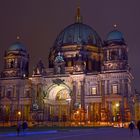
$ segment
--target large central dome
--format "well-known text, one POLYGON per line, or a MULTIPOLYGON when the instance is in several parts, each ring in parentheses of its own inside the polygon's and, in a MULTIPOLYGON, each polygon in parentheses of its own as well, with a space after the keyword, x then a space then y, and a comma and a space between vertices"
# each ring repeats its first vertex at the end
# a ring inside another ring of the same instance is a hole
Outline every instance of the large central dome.
POLYGON ((101 46, 102 43, 100 38, 96 31, 94 30, 89 26, 80 22, 76 22, 76 23, 70 25, 63 30, 58 36, 55 42, 54 47, 59 47, 67 45, 93 45, 98 47, 102 47, 101 46))
POLYGON ((59 35, 58 35, 52 48, 51 49, 49 56, 49 66, 50 68, 57 67, 55 62, 57 55, 58 57, 58 52, 63 55, 63 59, 65 62, 65 66, 70 68, 69 72, 71 73, 75 71, 84 71, 86 68, 86 72, 99 71, 100 71, 101 50, 102 44, 102 43, 101 39, 95 30, 91 27, 83 23, 82 22, 82 18, 80 14, 80 8, 78 7, 76 16, 76 20, 75 23, 71 24, 62 30, 59 35))
POLYGON ((102 42, 101 39, 95 30, 91 27, 87 25, 82 23, 82 18, 80 14, 80 9, 78 6, 76 17, 76 21, 75 23, 70 25, 65 28, 60 33, 57 37, 55 42, 54 45, 55 48, 59 48, 63 46, 74 45, 92 45, 97 47, 101 47, 102 46, 102 42))

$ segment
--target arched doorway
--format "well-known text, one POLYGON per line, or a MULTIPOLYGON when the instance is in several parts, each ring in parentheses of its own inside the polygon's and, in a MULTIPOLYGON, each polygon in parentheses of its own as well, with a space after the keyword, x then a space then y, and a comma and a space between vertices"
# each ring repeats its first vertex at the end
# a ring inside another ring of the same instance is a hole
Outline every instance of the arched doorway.
POLYGON ((58 122, 65 122, 71 119, 71 89, 66 84, 62 83, 63 84, 54 84, 50 86, 47 90, 47 93, 45 98, 44 99, 45 106, 47 109, 47 116, 49 121, 58 122))

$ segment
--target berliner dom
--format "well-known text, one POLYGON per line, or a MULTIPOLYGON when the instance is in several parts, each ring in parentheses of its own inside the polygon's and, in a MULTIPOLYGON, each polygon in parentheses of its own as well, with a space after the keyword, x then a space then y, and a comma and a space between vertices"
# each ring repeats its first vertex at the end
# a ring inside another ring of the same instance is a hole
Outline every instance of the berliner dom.
POLYGON ((29 122, 29 126, 40 123, 44 125, 71 126, 76 126, 83 125, 81 126, 104 125, 124 125, 133 120, 137 120, 135 109, 135 96, 132 85, 133 77, 130 70, 130 66, 128 62, 128 48, 126 44, 124 34, 115 27, 108 33, 105 39, 101 39, 98 33, 91 27, 83 22, 83 19, 80 12, 80 8, 78 7, 74 23, 67 26, 59 33, 51 47, 48 60, 48 67, 45 66, 41 59, 36 65, 35 63, 31 76, 29 73, 29 61, 28 46, 26 47, 18 40, 14 43, 5 51, 4 60, 4 66, 0 76, 0 115, 0 122, 2 122, 6 125, 14 125, 19 120, 25 120, 29 122))

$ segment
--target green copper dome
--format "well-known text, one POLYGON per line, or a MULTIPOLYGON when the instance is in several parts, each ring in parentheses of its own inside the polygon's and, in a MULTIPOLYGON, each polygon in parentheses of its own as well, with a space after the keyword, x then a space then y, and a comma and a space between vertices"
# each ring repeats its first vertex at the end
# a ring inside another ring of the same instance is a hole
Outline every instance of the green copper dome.
POLYGON ((10 51, 22 51, 26 52, 27 51, 25 47, 22 43, 18 42, 13 43, 10 47, 9 47, 7 51, 9 52, 10 51))
POLYGON ((54 47, 60 47, 66 45, 93 45, 99 47, 103 46, 102 45, 102 43, 101 39, 95 30, 94 30, 89 26, 85 24, 78 22, 79 23, 75 23, 70 25, 63 30, 58 36, 54 44, 54 47))
POLYGON ((123 33, 115 29, 115 30, 112 31, 108 33, 106 40, 108 42, 124 42, 124 40, 123 33))

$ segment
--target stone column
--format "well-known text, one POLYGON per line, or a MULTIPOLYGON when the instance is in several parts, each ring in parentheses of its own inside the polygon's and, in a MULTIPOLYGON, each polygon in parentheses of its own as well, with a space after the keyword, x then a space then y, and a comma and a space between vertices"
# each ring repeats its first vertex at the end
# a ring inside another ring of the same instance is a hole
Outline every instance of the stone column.
POLYGON ((105 81, 103 80, 101 80, 100 85, 102 98, 101 112, 101 121, 106 121, 107 115, 106 116, 105 105, 105 95, 104 91, 105 87, 105 81))
POLYGON ((44 121, 48 121, 48 118, 50 118, 50 113, 51 115, 50 110, 51 105, 49 103, 45 103, 47 104, 44 104, 44 121))
POLYGON ((101 96, 101 90, 100 85, 100 81, 98 81, 98 93, 97 94, 101 96))
POLYGON ((84 84, 85 82, 84 81, 80 81, 81 85, 81 108, 85 110, 85 93, 84 84))
POLYGON ((14 85, 13 88, 13 98, 17 97, 16 96, 16 85, 14 85))
POLYGON ((125 114, 124 101, 125 96, 124 87, 124 83, 121 79, 120 81, 120 87, 119 92, 120 90, 120 94, 122 97, 122 101, 120 103, 120 108, 121 118, 122 124, 125 120, 125 114))
POLYGON ((105 81, 103 79, 100 84, 101 91, 102 99, 102 108, 105 108, 105 92, 104 94, 105 88, 105 81))
POLYGON ((113 102, 109 101, 109 112, 110 122, 112 122, 112 116, 113 118, 112 113, 112 103, 113 102))
POLYGON ((109 95, 110 94, 109 91, 109 80, 107 80, 107 94, 109 95))
POLYGON ((72 110, 75 109, 76 97, 76 90, 77 82, 75 81, 73 81, 73 90, 72 95, 71 99, 72 97, 71 104, 71 108, 72 110))
POLYGON ((85 110, 86 108, 86 121, 90 120, 89 119, 89 114, 90 116, 89 111, 89 104, 86 104, 85 108, 86 106, 85 110))

